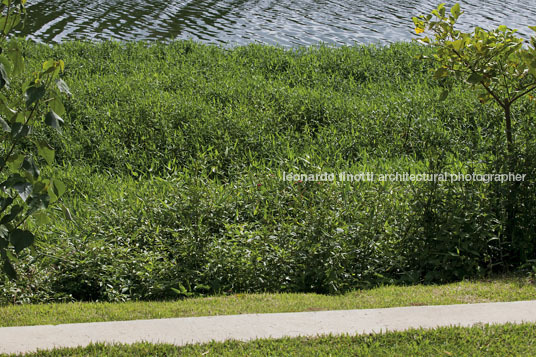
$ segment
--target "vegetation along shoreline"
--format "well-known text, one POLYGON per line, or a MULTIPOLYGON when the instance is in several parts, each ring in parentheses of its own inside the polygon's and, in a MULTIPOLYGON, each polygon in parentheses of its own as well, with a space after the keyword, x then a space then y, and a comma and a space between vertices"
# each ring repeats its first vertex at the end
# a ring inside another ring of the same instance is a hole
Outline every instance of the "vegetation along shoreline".
POLYGON ((48 169, 68 187, 62 199, 75 220, 69 222, 60 211, 53 211, 51 223, 35 227, 36 247, 23 253, 17 264, 19 281, 0 280, 1 304, 85 300, 113 301, 165 299, 245 292, 297 292, 338 293, 385 284, 439 283, 521 269, 530 272, 534 255, 535 151, 534 102, 524 98, 512 111, 514 135, 520 160, 514 170, 506 166, 502 154, 506 149, 501 112, 494 106, 484 105, 462 84, 450 78, 434 78, 433 63, 419 58, 432 52, 420 44, 396 43, 388 46, 308 47, 285 49, 263 45, 226 48, 186 41, 166 43, 70 42, 52 46, 24 43, 28 71, 48 59, 64 59, 66 69, 61 76, 74 96, 64 102, 66 113, 61 137, 47 126, 36 132, 56 148, 55 165, 48 169), (500 174, 511 172, 527 176, 519 185, 518 223, 515 243, 502 240, 507 209, 501 197, 508 186, 500 182, 459 181, 455 182, 290 182, 282 179, 283 172, 344 172, 355 175, 365 172, 500 174), (446 87, 451 94, 443 101, 437 100, 446 87))

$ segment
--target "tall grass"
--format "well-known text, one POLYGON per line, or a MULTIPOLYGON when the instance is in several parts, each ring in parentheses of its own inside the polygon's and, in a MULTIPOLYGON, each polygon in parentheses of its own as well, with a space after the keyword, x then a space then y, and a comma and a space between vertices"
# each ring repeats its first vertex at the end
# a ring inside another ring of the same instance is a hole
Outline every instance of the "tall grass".
POLYGON ((283 173, 360 172, 388 173, 395 172, 503 172, 504 141, 500 110, 483 106, 457 83, 434 81, 429 71, 431 64, 414 58, 427 49, 404 43, 383 47, 313 47, 288 50, 260 45, 227 49, 191 42, 153 43, 70 43, 49 47, 27 43, 30 64, 58 56, 67 62, 65 78, 75 96, 67 105, 68 115, 62 140, 48 131, 57 148, 58 174, 71 188, 65 202, 75 214, 75 223, 65 221, 58 215, 50 225, 41 229, 38 249, 20 261, 23 279, 16 283, 0 282, 0 301, 108 300, 149 299, 244 291, 307 291, 334 293, 386 283, 443 282, 523 265, 536 258, 534 246, 535 156, 534 104, 524 103, 516 109, 516 139, 520 145, 520 173, 528 174, 520 189, 525 198, 518 205, 517 242, 504 242, 502 236, 506 210, 501 203, 507 184, 467 182, 283 182, 283 173), (452 86, 452 95, 444 102, 436 101, 444 86, 452 86))

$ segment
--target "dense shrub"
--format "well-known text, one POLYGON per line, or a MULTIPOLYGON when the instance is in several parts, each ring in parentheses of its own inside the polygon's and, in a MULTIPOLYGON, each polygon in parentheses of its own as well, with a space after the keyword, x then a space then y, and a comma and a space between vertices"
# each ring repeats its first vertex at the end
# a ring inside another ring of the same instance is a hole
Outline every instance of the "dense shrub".
POLYGON ((520 146, 518 172, 527 174, 527 180, 519 185, 524 204, 519 205, 517 232, 523 247, 512 247, 501 239, 506 209, 500 204, 505 185, 479 182, 283 182, 282 173, 351 172, 454 172, 503 172, 500 112, 484 107, 457 84, 434 81, 428 67, 414 57, 426 50, 417 45, 397 44, 386 47, 315 47, 289 50, 257 45, 226 49, 189 42, 158 44, 104 42, 100 44, 67 43, 51 48, 34 45, 35 62, 44 57, 63 57, 67 64, 65 79, 76 96, 70 103, 58 161, 62 166, 56 175, 71 188, 64 200, 76 218, 74 223, 60 218, 39 234, 46 237, 24 261, 36 261, 21 272, 27 280, 0 285, 0 301, 101 300, 156 299, 203 294, 249 291, 308 291, 334 293, 386 283, 443 282, 519 266, 534 257, 535 152, 534 103, 526 103, 513 113, 519 122, 516 138, 520 146), (435 101, 445 85, 453 86, 446 102, 435 101))

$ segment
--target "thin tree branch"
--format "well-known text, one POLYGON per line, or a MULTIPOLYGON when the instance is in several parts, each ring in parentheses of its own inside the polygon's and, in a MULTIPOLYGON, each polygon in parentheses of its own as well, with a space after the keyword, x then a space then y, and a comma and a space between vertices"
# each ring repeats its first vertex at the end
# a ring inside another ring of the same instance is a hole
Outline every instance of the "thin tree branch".
POLYGON ((514 97, 510 102, 511 103, 515 102, 518 99, 529 93, 535 89, 536 89, 536 84, 533 84, 533 87, 528 89, 514 97))
MULTIPOLYGON (((504 109, 506 108, 506 104, 485 84, 481 81, 480 83, 486 90, 504 109)), ((460 59, 465 65, 467 67, 473 72, 471 73, 477 73, 474 69, 459 53, 459 52, 454 49, 452 49, 452 50, 460 59)))

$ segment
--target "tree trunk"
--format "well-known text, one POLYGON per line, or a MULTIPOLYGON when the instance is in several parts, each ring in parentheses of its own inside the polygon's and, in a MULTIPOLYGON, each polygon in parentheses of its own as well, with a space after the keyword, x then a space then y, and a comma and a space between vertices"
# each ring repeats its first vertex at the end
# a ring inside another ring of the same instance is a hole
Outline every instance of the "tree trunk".
MULTIPOLYGON (((505 113, 506 134, 507 142, 508 157, 510 164, 512 164, 514 159, 513 154, 513 139, 512 134, 511 117, 510 104, 509 104, 504 107, 505 113)), ((511 167, 510 165, 509 170, 511 167)))
MULTIPOLYGON (((509 246, 508 249, 509 251, 510 261, 515 264, 518 257, 518 253, 515 246, 515 237, 514 237, 516 221, 516 206, 517 186, 516 182, 507 182, 508 187, 506 201, 506 222, 505 231, 506 241, 509 246)), ((505 107, 505 122, 506 128, 507 150, 507 170, 510 172, 515 172, 516 168, 516 160, 514 151, 514 147, 512 131, 511 117, 510 104, 505 107)))

